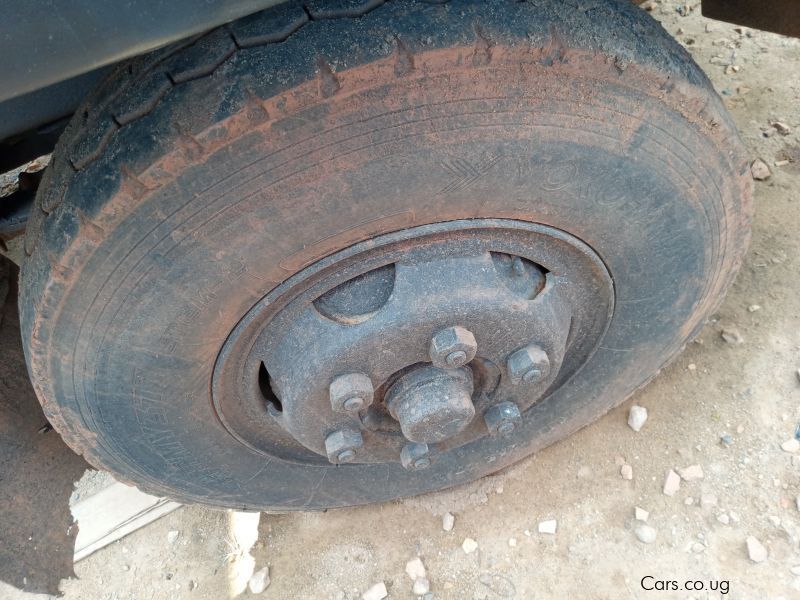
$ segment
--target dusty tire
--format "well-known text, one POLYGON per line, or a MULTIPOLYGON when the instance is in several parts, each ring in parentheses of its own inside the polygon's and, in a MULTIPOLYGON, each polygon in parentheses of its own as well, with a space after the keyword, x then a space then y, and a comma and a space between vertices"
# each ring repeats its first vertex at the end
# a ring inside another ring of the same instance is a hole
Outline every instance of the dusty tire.
POLYGON ((581 10, 559 0, 535 3, 456 1, 446 3, 374 2, 306 3, 310 13, 290 3, 124 65, 86 101, 60 142, 40 192, 27 240, 20 301, 25 345, 34 386, 49 418, 69 444, 92 462, 146 489, 183 500, 221 506, 282 509, 321 508, 379 501, 455 485, 503 467, 588 424, 649 380, 702 326, 731 283, 747 246, 751 205, 746 159, 735 128, 702 72, 660 26, 626 0, 594 3, 581 10), (544 224, 578 237, 600 256, 614 279, 615 308, 608 330, 592 357, 568 384, 535 405, 536 418, 491 465, 467 447, 453 463, 412 474, 395 465, 301 465, 253 453, 220 427, 209 397, 209 381, 222 344, 243 316, 274 287, 305 266, 359 241, 418 225, 473 218, 499 218, 544 224))

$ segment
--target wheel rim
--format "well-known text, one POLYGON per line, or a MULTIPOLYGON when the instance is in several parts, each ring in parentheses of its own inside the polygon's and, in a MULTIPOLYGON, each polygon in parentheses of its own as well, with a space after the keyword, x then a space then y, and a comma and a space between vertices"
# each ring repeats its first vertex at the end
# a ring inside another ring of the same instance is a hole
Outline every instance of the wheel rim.
MULTIPOLYGON (((359 463, 400 463, 409 470, 422 470, 460 446, 508 436, 529 417, 527 409, 567 383, 595 351, 613 314, 614 293, 611 278, 599 257, 586 244, 568 234, 546 226, 512 220, 470 220, 431 224, 388 234, 352 246, 306 267, 269 293, 246 314, 227 339, 217 359, 212 384, 213 405, 220 422, 232 436, 267 459, 274 458, 307 464, 331 464, 357 468, 359 463)), ((488 452, 497 452, 498 443, 485 444, 488 452)))

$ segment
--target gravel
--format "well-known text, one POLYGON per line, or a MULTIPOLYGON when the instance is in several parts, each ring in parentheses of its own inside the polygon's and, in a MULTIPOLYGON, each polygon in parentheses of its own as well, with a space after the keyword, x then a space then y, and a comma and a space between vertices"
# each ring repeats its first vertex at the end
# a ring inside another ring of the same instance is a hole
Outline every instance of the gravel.
POLYGON ((750 560, 755 563, 761 563, 766 561, 768 557, 768 552, 758 539, 753 536, 748 536, 746 539, 746 547, 750 560))
POLYGON ((635 534, 639 541, 645 544, 651 544, 655 542, 657 535, 657 531, 651 526, 642 524, 635 527, 635 534))
POLYGON ((629 409, 628 422, 629 427, 638 433, 641 430, 645 423, 648 417, 648 412, 646 408, 638 405, 634 405, 629 409))

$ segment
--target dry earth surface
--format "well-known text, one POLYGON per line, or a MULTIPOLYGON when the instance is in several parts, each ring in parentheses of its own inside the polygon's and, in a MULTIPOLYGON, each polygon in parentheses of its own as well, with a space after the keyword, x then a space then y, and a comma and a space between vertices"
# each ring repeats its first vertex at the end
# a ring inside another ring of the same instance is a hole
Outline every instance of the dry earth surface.
MULTIPOLYGON (((800 41, 702 19, 696 6, 669 0, 648 3, 653 15, 686 46, 708 73, 733 115, 753 156, 767 164, 772 176, 756 183, 756 215, 752 246, 740 276, 721 309, 699 337, 653 383, 593 425, 499 475, 444 493, 379 506, 315 513, 250 516, 187 506, 75 565, 78 578, 61 584, 66 599, 221 599, 254 595, 244 587, 252 571, 268 566, 270 583, 261 598, 359 599, 372 585, 384 582, 391 599, 415 598, 405 563, 419 556, 426 567, 432 599, 552 598, 800 599, 800 454, 783 451, 780 445, 795 437, 800 414, 800 41), (682 481, 673 497, 662 492, 667 473, 693 465, 702 467, 703 478, 682 481), (650 416, 638 434, 626 424, 631 405, 646 406, 650 416), (641 579, 650 587, 657 581, 677 581, 678 591, 644 591, 641 579), (751 547, 753 559, 764 550, 763 563, 751 560, 746 541, 752 535, 764 548, 751 547), (555 519, 556 534, 539 533, 539 522, 555 519), (452 531, 442 530, 442 513, 456 515, 452 531), (646 529, 634 517, 635 506, 649 512, 646 529), (701 592, 684 589, 687 579, 706 586, 701 592), (478 547, 468 555, 462 546, 469 537, 478 547), (621 462, 631 467, 632 480, 621 476, 621 462), (776 120, 789 126, 788 134, 769 125, 776 120)), ((0 584, 0 597, 16 600, 35 598, 0 584)))

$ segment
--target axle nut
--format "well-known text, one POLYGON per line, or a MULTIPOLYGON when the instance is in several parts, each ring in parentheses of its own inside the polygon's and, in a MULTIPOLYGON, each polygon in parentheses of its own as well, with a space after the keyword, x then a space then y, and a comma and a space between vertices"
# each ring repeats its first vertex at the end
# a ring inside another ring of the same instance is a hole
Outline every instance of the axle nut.
POLYGON ((472 403, 473 383, 473 374, 469 367, 445 370, 428 365, 424 365, 413 369, 395 381, 386 393, 385 402, 391 416, 399 422, 403 434, 410 442, 425 443, 437 443, 458 434, 471 422, 475 414, 475 408, 472 403))
POLYGON ((487 409, 484 415, 484 421, 491 435, 507 435, 514 431, 521 422, 521 416, 518 406, 512 402, 506 401, 497 404, 487 409))
POLYGON ((437 332, 430 341, 429 354, 431 361, 435 367, 446 369, 456 369, 465 365, 475 357, 477 350, 477 345, 474 335, 464 327, 458 326, 452 326, 437 332))
POLYGON ((511 382, 514 386, 523 383, 527 383, 532 384, 540 382, 546 379, 550 371, 550 361, 548 355, 542 348, 534 343, 511 354, 507 360, 507 367, 511 382))
POLYGON ((346 412, 355 413, 367 407, 372 403, 374 396, 374 391, 372 383, 369 377, 362 373, 351 373, 337 376, 329 386, 329 394, 331 406, 334 412, 346 412))
POLYGON ((356 453, 363 447, 363 439, 359 431, 352 429, 343 429, 332 432, 325 438, 325 446, 328 459, 332 464, 337 464, 350 462, 356 457, 356 453))
POLYGON ((425 443, 412 443, 405 444, 400 455, 402 465, 405 469, 413 471, 425 469, 431 466, 432 462, 429 452, 429 446, 425 443))

